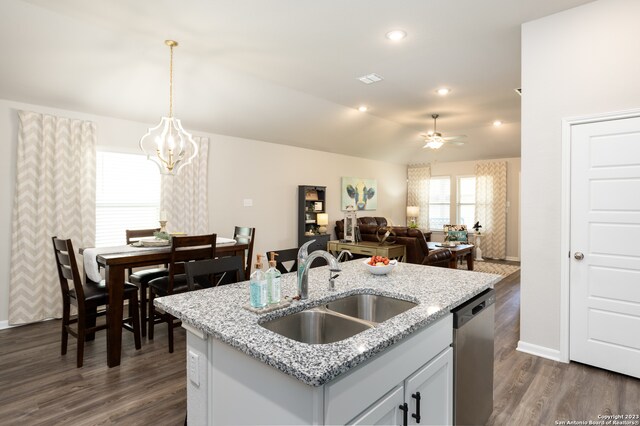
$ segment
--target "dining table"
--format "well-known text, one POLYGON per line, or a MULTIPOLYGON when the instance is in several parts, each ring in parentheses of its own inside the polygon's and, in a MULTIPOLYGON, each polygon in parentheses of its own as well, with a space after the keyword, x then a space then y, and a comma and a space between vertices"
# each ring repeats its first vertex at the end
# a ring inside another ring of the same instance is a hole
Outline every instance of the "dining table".
MULTIPOLYGON (((128 269, 153 265, 166 264, 170 262, 171 248, 167 246, 160 247, 140 247, 139 250, 122 252, 114 248, 114 252, 102 252, 96 256, 97 263, 105 269, 105 282, 108 289, 109 301, 106 312, 107 320, 107 361, 108 367, 114 367, 120 365, 121 361, 123 306, 123 297, 125 278, 125 273, 128 269)), ((246 265, 245 252, 249 245, 245 243, 236 243, 216 246, 215 257, 240 256, 246 265)), ((79 254, 83 254, 82 248, 79 254)))

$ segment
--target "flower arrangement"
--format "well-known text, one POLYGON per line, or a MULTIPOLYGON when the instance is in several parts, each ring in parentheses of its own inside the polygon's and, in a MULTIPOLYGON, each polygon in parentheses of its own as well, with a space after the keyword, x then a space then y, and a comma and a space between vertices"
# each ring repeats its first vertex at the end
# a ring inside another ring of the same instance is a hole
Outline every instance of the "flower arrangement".
POLYGON ((171 237, 167 232, 163 231, 158 231, 160 232, 154 232, 154 234, 153 234, 156 239, 171 241, 171 237))

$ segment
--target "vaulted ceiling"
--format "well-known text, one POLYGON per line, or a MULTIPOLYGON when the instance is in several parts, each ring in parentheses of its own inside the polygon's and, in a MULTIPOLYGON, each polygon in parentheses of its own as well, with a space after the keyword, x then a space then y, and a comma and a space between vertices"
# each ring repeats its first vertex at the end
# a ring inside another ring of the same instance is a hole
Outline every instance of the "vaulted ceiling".
POLYGON ((520 156, 520 98, 513 89, 520 87, 520 24, 583 4, 592 0, 320 0, 181 0, 1 0, 0 5, 0 30, 4 53, 0 75, 0 98, 153 123, 168 112, 168 52, 164 39, 179 40, 174 59, 174 111, 187 129, 196 133, 204 131, 400 163, 464 160, 520 156), (421 135, 432 128, 431 114, 439 113, 438 130, 446 135, 466 135, 464 146, 446 146, 436 152, 425 148, 421 135), (368 86, 356 78, 371 73, 379 74, 385 80, 368 86), (408 37, 397 43, 384 36, 393 29, 403 29, 408 37), (435 92, 440 87, 451 88, 451 94, 442 97, 435 92), (360 105, 368 105, 368 112, 358 112, 360 105), (502 120, 503 126, 492 126, 493 120, 502 120))

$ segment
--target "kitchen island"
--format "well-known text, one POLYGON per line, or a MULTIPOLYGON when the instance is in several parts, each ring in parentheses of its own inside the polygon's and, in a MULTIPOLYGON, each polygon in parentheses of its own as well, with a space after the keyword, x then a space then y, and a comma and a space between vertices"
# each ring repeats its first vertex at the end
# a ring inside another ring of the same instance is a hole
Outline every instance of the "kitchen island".
MULTIPOLYGON (((309 299, 270 313, 256 314, 243 308, 249 301, 248 282, 156 299, 156 305, 182 320, 187 331, 187 381, 189 424, 320 424, 371 423, 380 420, 403 423, 403 416, 414 422, 422 415, 422 424, 428 424, 429 420, 450 423, 452 410, 452 363, 451 359, 452 325, 450 310, 495 284, 502 277, 495 275, 401 263, 387 276, 370 275, 360 259, 344 263, 334 291, 328 291, 328 267, 314 268, 309 271, 309 299), (415 302, 416 306, 386 321, 346 339, 328 344, 309 344, 298 342, 266 329, 261 324, 273 319, 319 306, 355 294, 373 294, 415 302), (422 389, 422 403, 419 394, 411 390, 414 385, 422 389)), ((285 274, 282 278, 282 295, 296 295, 296 274, 285 274)))

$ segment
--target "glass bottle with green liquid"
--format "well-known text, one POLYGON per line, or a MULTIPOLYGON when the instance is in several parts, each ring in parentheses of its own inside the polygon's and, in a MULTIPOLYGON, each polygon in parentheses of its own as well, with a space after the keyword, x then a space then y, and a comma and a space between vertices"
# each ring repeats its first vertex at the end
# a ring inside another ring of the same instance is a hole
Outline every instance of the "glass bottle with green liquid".
POLYGON ((277 263, 275 258, 278 254, 274 252, 271 252, 271 258, 269 261, 269 269, 265 272, 267 284, 267 290, 268 304, 273 305, 280 303, 281 299, 281 273, 276 267, 277 263))
POLYGON ((256 259, 255 270, 250 277, 250 303, 253 308, 264 308, 268 302, 266 277, 264 272, 262 270, 262 259, 263 255, 258 254, 256 259))

